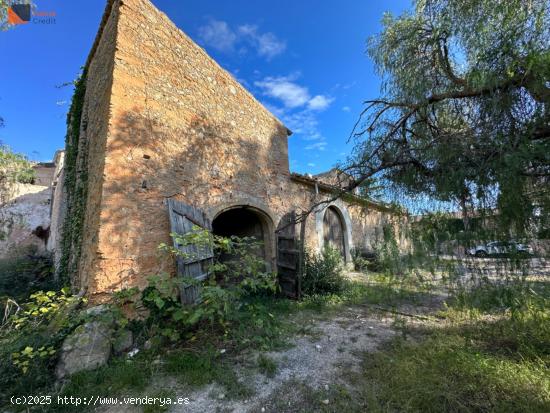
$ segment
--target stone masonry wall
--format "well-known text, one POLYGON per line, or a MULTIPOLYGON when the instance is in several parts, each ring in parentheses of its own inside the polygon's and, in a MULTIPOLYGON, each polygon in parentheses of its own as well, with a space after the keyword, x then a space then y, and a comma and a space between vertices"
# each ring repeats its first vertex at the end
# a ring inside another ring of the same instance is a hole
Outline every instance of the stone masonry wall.
POLYGON ((11 199, 0 207, 0 259, 18 256, 29 253, 46 254, 47 231, 50 226, 50 211, 51 191, 50 187, 45 185, 15 184, 11 199))
MULTIPOLYGON (((291 181, 288 162, 288 130, 227 72, 223 69, 147 0, 115 0, 99 46, 90 64, 86 99, 89 148, 88 153, 90 182, 79 278, 93 301, 107 300, 110 292, 121 288, 146 285, 147 276, 161 270, 174 271, 172 260, 159 257, 157 246, 162 242, 169 242, 169 222, 165 202, 169 197, 203 209, 212 220, 218 212, 235 205, 250 205, 265 212, 276 229, 282 216, 291 211, 303 208, 324 195, 316 195, 312 187, 291 181)), ((308 219, 305 239, 314 249, 318 247, 315 219, 308 219)), ((371 226, 368 220, 353 229, 358 243, 363 242, 371 226)))
POLYGON ((48 251, 53 252, 54 264, 55 269, 59 268, 62 255, 61 246, 64 220, 66 215, 67 202, 66 191, 64 186, 65 178, 65 170, 64 165, 65 155, 65 151, 57 151, 54 157, 55 169, 51 186, 51 197, 50 220, 51 221, 50 230, 47 246, 48 251))
MULTIPOLYGON (((105 24, 87 68, 86 89, 82 112, 79 141, 79 149, 77 163, 79 170, 79 174, 87 174, 87 185, 84 222, 81 236, 79 270, 76 278, 72 280, 74 287, 82 289, 87 288, 94 277, 98 264, 102 257, 98 253, 98 236, 102 204, 106 144, 109 134, 109 129, 113 75, 113 70, 115 59, 115 46, 117 35, 118 9, 114 4, 108 19, 105 24)), ((109 8, 112 2, 108 2, 109 8)))

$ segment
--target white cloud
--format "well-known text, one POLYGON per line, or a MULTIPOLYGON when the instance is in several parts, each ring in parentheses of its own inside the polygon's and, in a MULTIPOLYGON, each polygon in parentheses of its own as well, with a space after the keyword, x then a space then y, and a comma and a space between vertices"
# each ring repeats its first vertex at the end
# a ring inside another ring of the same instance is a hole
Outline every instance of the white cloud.
POLYGON ((258 55, 268 60, 282 53, 286 50, 286 43, 270 32, 261 33, 256 25, 252 25, 248 24, 240 26, 235 30, 230 27, 227 22, 213 19, 211 19, 206 25, 199 27, 198 32, 199 39, 206 45, 220 51, 228 53, 235 51, 236 46, 239 45, 238 54, 246 54, 249 48, 254 49, 258 55))
POLYGON ((198 34, 203 43, 217 50, 225 52, 229 52, 233 50, 236 42, 237 42, 237 36, 226 22, 212 19, 206 25, 202 26, 198 29, 198 34))
POLYGON ((312 110, 323 110, 327 108, 328 108, 334 99, 321 95, 317 95, 308 101, 308 108, 312 110))
POLYGON ((353 82, 346 84, 343 86, 343 89, 350 89, 354 87, 357 83, 357 81, 353 81, 353 82))
POLYGON ((257 32, 257 26, 255 25, 246 24, 241 26, 238 29, 239 33, 245 36, 253 37, 256 36, 257 32))
POLYGON ((268 60, 284 52, 286 48, 286 43, 279 40, 274 34, 270 33, 266 33, 259 36, 258 39, 258 52, 260 56, 265 56, 268 60))
POLYGON ((307 163, 307 166, 310 167, 314 167, 317 165, 314 163, 307 163))
POLYGON ((324 95, 316 95, 312 97, 307 87, 300 85, 296 81, 299 76, 299 72, 287 76, 267 77, 259 81, 255 81, 254 85, 259 88, 263 95, 278 100, 282 105, 275 105, 269 102, 263 103, 269 110, 282 120, 285 125, 295 134, 307 143, 304 150, 314 150, 323 151, 327 145, 326 139, 319 130, 319 123, 317 117, 319 112, 329 107, 334 99, 324 95))
POLYGON ((317 140, 321 138, 321 134, 318 130, 318 122, 314 114, 308 111, 299 111, 294 113, 289 113, 283 112, 281 118, 287 127, 295 133, 303 136, 305 140, 317 140))
POLYGON ((307 105, 307 109, 320 111, 328 108, 334 99, 323 95, 318 95, 311 97, 308 88, 298 84, 294 81, 298 77, 297 73, 289 76, 267 77, 260 81, 256 81, 254 84, 261 89, 264 95, 278 99, 283 103, 286 108, 297 108, 307 105))
POLYGON ((343 108, 342 106, 342 111, 346 112, 350 112, 351 110, 349 106, 344 106, 343 108))
POLYGON ((291 81, 293 77, 287 77, 281 76, 279 77, 267 77, 260 81, 256 81, 255 85, 262 89, 263 93, 267 96, 281 100, 286 107, 291 108, 299 107, 304 105, 311 99, 307 88, 301 86, 291 81))
POLYGON ((238 28, 239 34, 256 48, 258 55, 264 57, 268 60, 282 53, 286 50, 286 44, 283 40, 278 39, 276 35, 270 32, 264 33, 259 33, 257 25, 243 25, 238 28))
POLYGON ((326 141, 321 141, 309 145, 304 148, 306 150, 316 150, 323 151, 326 149, 327 143, 326 141))

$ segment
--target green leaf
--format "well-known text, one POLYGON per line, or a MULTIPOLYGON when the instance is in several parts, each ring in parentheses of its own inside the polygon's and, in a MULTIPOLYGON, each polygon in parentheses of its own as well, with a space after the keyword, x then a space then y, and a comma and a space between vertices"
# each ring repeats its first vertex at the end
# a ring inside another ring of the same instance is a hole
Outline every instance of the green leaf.
POLYGON ((154 301, 158 309, 162 309, 164 307, 165 303, 165 301, 160 297, 158 296, 154 298, 154 301))

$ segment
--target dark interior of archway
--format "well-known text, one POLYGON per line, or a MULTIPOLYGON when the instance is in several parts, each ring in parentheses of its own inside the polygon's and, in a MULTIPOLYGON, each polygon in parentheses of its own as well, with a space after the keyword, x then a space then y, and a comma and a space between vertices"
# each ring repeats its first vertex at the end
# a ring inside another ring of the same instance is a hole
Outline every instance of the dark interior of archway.
MULTIPOLYGON (((260 248, 253 248, 253 252, 265 260, 265 242, 264 233, 261 220, 257 213, 249 209, 243 208, 236 208, 224 212, 214 219, 213 224, 213 234, 226 237, 234 236, 243 237, 252 237, 263 244, 260 248)), ((234 258, 226 255, 219 258, 224 261, 234 258)))

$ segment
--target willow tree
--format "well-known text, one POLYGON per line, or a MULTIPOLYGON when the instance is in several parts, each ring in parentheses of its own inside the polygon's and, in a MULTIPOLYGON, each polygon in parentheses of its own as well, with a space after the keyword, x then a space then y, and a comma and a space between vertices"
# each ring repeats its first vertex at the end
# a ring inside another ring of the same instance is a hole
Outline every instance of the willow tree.
POLYGON ((356 148, 344 169, 356 177, 356 185, 383 181, 395 189, 414 196, 422 195, 441 201, 458 203, 463 209, 484 207, 498 210, 502 219, 523 228, 535 214, 547 214, 550 165, 550 5, 547 0, 418 0, 414 5, 414 10, 397 17, 387 14, 383 17, 383 32, 369 40, 368 51, 382 80, 380 95, 377 99, 368 100, 352 134, 356 148))

